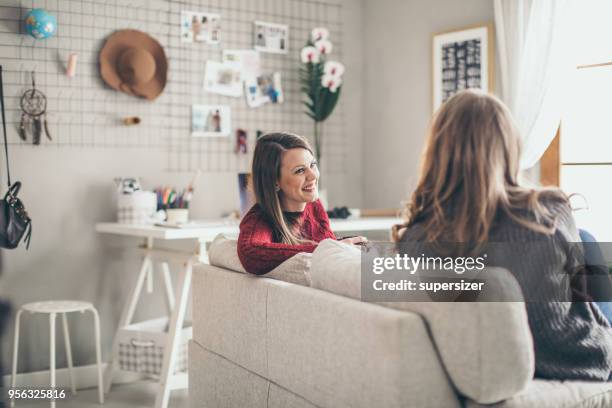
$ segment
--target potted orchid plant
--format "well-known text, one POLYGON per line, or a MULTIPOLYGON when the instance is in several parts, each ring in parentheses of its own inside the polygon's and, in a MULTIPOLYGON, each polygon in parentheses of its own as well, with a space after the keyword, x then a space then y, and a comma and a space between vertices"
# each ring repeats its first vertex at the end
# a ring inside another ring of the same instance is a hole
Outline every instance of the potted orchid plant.
POLYGON ((316 159, 320 167, 322 152, 322 124, 332 113, 340 96, 342 85, 342 76, 344 72, 344 67, 340 62, 327 60, 328 55, 332 52, 333 46, 329 39, 329 32, 326 28, 320 27, 312 30, 311 36, 301 51, 301 58, 300 77, 301 89, 306 98, 303 102, 307 109, 304 113, 314 121, 314 135, 316 159))

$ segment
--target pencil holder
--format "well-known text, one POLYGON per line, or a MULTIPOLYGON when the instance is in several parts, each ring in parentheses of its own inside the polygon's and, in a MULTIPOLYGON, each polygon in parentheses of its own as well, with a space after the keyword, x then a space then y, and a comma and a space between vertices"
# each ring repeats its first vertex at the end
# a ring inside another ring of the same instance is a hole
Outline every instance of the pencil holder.
POLYGON ((174 209, 167 209, 166 211, 167 217, 166 222, 170 224, 182 224, 188 222, 188 216, 189 210, 182 208, 176 208, 174 209))

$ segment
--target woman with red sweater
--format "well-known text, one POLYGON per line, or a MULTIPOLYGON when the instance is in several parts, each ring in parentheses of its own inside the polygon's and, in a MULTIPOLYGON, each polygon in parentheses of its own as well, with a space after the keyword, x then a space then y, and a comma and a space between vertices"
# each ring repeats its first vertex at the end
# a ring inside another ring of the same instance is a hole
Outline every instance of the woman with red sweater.
MULTIPOLYGON (((267 273, 294 255, 301 252, 313 252, 319 242, 327 238, 337 239, 331 230, 329 220, 325 210, 318 199, 318 186, 319 172, 311 148, 305 139, 296 135, 285 133, 271 133, 263 136, 258 140, 255 148, 252 167, 252 184, 257 202, 244 217, 240 225, 240 233, 238 241, 238 256, 246 271, 259 275, 267 273)), ((343 242, 354 244, 364 241, 364 237, 355 237, 343 240, 343 242)))

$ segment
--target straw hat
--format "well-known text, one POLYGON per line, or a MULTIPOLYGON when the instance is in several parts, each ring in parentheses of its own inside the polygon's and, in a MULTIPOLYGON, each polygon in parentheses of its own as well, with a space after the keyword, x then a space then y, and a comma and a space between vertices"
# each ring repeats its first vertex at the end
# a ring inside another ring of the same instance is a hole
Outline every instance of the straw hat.
POLYGON ((155 99, 163 90, 167 80, 168 62, 163 48, 154 38, 143 32, 135 30, 119 30, 108 37, 99 55, 101 77, 110 87, 132 95, 141 97, 151 100, 155 99))

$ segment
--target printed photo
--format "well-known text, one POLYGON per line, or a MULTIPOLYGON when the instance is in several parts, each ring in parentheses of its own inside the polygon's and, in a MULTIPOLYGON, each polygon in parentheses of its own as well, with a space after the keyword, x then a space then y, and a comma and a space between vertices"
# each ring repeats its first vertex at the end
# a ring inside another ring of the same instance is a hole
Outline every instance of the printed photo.
POLYGON ((261 65, 259 52, 254 50, 223 50, 223 63, 240 69, 243 78, 259 75, 261 65))
POLYGON ((275 104, 282 103, 284 99, 281 82, 281 75, 278 71, 274 73, 255 76, 250 76, 245 79, 245 84, 247 103, 249 107, 258 107, 268 103, 273 103, 275 104))
POLYGON ((231 126, 230 107, 223 105, 192 105, 192 136, 199 137, 217 137, 221 136, 225 137, 230 135, 231 131, 231 126))
POLYGON ((203 42, 210 44, 218 44, 220 40, 220 14, 186 11, 181 11, 181 41, 186 43, 203 42))
POLYGON ((254 24, 254 49, 262 52, 286 54, 288 49, 289 37, 289 26, 287 25, 278 24, 255 21, 254 24))
POLYGON ((204 85, 204 89, 208 92, 235 97, 241 97, 243 92, 243 83, 241 70, 239 65, 228 63, 223 63, 215 61, 207 61, 206 66, 204 85))

